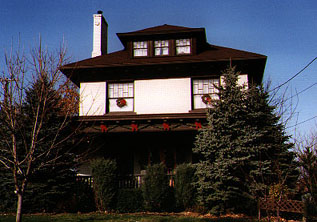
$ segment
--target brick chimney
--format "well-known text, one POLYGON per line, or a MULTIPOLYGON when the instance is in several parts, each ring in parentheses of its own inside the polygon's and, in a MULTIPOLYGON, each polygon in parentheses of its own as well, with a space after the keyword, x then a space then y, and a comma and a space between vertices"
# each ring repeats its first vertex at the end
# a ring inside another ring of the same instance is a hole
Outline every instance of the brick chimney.
POLYGON ((102 14, 103 13, 102 11, 98 11, 96 15, 95 13, 93 16, 94 17, 93 36, 93 46, 92 57, 100 56, 106 54, 107 54, 107 39, 108 25, 105 19, 102 14))

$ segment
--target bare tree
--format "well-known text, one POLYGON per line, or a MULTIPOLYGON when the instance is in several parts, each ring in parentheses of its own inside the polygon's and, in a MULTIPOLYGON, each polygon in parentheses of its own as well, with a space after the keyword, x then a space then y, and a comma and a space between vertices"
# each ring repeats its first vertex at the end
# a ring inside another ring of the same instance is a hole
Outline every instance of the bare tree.
POLYGON ((28 57, 20 50, 18 50, 5 55, 5 70, 1 73, 0 82, 3 91, 0 96, 0 119, 1 123, 0 130, 0 164, 10 171, 14 180, 15 190, 17 197, 17 201, 16 222, 22 221, 22 216, 23 196, 27 188, 30 177, 36 172, 45 167, 58 163, 62 156, 69 152, 69 148, 65 149, 64 143, 74 136, 76 130, 69 130, 71 118, 74 114, 74 110, 70 103, 68 109, 60 98, 65 98, 65 87, 60 87, 62 75, 58 68, 66 61, 66 51, 63 45, 56 53, 50 53, 47 49, 43 49, 40 43, 38 48, 34 48, 28 57), (51 114, 53 108, 60 108, 63 106, 60 112, 55 117, 54 126, 47 132, 43 133, 47 120, 51 114), (31 86, 35 94, 34 99, 30 102, 27 97, 31 86), (28 109, 25 108, 28 103, 28 109))
POLYGON ((296 145, 299 165, 300 165, 300 170, 301 176, 299 181, 301 186, 301 190, 303 191, 303 195, 306 201, 316 208, 314 213, 317 212, 316 204, 317 206, 317 131, 312 131, 310 134, 302 137, 296 141, 296 145))

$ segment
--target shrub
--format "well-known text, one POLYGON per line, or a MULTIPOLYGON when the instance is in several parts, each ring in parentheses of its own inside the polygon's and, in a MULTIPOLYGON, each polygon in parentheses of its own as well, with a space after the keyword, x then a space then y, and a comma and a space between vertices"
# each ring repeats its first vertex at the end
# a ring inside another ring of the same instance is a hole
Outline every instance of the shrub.
MULTIPOLYGON (((28 186, 24 196, 23 204, 24 204, 23 210, 25 213, 44 212, 67 212, 72 210, 73 206, 71 205, 71 201, 74 195, 74 190, 76 186, 75 173, 67 168, 68 166, 59 165, 52 168, 46 168, 36 172, 29 180, 28 186)), ((0 212, 5 212, 7 213, 15 211, 17 197, 14 192, 15 188, 11 173, 0 167, 0 212)))
POLYGON ((307 194, 303 196, 304 204, 304 216, 308 222, 310 221, 314 221, 314 218, 317 218, 317 206, 314 204, 312 196, 309 194, 307 194))
POLYGON ((73 212, 84 212, 82 213, 92 212, 96 210, 96 205, 95 205, 93 189, 87 184, 83 182, 78 181, 77 184, 75 191, 75 194, 73 200, 73 212))
POLYGON ((115 209, 115 205, 117 194, 118 189, 117 182, 117 166, 115 161, 107 159, 108 160, 102 159, 95 159, 91 164, 92 174, 94 182, 94 189, 95 195, 96 205, 99 210, 105 211, 110 211, 115 209))
POLYGON ((135 212, 139 212, 144 210, 143 203, 142 189, 120 189, 118 193, 117 204, 117 211, 121 213, 128 213, 135 212))
POLYGON ((194 206, 195 204, 195 189, 193 184, 195 181, 195 170, 192 164, 181 164, 176 168, 175 181, 174 189, 175 195, 176 205, 179 210, 183 210, 188 209, 194 206))
POLYGON ((172 205, 170 204, 174 201, 170 200, 173 196, 171 190, 169 186, 168 179, 165 166, 162 164, 155 164, 148 167, 147 170, 142 187, 144 202, 146 210, 157 212, 171 210, 172 205))
POLYGON ((29 213, 40 212, 52 212, 56 213, 61 212, 68 212, 72 210, 71 201, 73 197, 76 184, 75 172, 71 170, 63 168, 66 166, 57 166, 51 169, 44 169, 34 174, 31 178, 24 196, 24 211, 29 213))
POLYGON ((11 173, 2 168, 1 169, 2 165, 0 168, 0 212, 4 213, 15 212, 16 208, 16 196, 14 192, 15 190, 14 184, 11 173))

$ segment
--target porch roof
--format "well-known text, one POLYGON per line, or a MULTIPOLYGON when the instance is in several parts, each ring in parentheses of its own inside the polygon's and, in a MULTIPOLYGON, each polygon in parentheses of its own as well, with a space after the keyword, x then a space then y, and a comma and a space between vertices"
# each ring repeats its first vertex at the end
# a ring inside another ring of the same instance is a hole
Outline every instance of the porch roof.
POLYGON ((78 122, 83 125, 83 132, 88 133, 109 133, 132 132, 152 132, 175 131, 192 131, 199 130, 202 126, 206 124, 206 112, 177 113, 175 114, 143 114, 139 115, 132 113, 116 114, 108 114, 101 116, 83 116, 78 118, 78 122))

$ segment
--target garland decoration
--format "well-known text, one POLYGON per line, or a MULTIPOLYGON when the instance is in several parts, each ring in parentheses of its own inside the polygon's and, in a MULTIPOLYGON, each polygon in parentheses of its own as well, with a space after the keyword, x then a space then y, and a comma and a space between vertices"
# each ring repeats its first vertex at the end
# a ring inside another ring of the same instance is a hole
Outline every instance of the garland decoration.
POLYGON ((120 108, 121 108, 127 105, 127 101, 123 98, 118 98, 116 101, 117 106, 120 108))
POLYGON ((201 98, 203 103, 207 105, 210 104, 211 104, 211 100, 212 100, 209 94, 204 94, 201 98))

